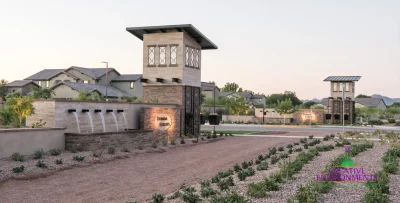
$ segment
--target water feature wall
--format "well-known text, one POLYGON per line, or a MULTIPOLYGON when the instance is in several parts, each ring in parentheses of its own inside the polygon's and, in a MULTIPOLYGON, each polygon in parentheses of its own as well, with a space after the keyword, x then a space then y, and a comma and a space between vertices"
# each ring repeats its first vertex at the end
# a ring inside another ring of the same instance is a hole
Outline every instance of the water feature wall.
POLYGON ((64 100, 52 100, 37 100, 32 104, 34 105, 36 114, 31 116, 27 117, 27 126, 29 126, 41 119, 46 123, 46 127, 55 127, 66 128, 66 133, 97 133, 110 132, 125 131, 125 129, 140 129, 140 116, 141 108, 148 107, 176 107, 176 105, 168 104, 131 103, 107 102, 72 101, 64 100))

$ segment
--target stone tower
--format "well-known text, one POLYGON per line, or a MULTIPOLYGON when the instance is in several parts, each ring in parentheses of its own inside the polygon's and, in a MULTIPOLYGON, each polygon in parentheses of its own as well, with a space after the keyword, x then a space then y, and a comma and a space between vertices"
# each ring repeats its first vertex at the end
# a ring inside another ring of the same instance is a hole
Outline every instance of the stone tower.
POLYGON ((143 88, 143 102, 154 102, 170 104, 177 104, 181 109, 181 130, 180 135, 198 135, 200 131, 200 103, 201 71, 202 67, 201 62, 201 51, 209 49, 217 49, 217 46, 208 39, 191 24, 183 25, 172 25, 139 27, 132 27, 126 28, 126 30, 143 41, 143 76, 142 80, 143 88))
POLYGON ((331 82, 330 87, 330 97, 328 98, 327 109, 327 113, 325 119, 327 123, 335 124, 339 124, 343 123, 343 118, 347 124, 351 124, 355 122, 355 105, 354 101, 355 95, 355 82, 360 80, 362 76, 328 76, 324 81, 331 82))

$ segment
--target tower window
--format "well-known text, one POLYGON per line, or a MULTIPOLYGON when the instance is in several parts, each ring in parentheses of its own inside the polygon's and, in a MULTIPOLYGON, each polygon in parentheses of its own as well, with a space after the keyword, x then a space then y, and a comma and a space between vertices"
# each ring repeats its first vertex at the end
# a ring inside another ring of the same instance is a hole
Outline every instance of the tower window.
POLYGON ((149 46, 148 49, 148 65, 155 65, 155 46, 149 46))
POLYGON ((159 49, 159 65, 166 65, 166 47, 164 46, 160 46, 159 49))
POLYGON ((171 47, 170 45, 170 56, 171 54, 170 59, 170 64, 172 65, 176 65, 177 63, 177 47, 176 45, 172 45, 171 47))

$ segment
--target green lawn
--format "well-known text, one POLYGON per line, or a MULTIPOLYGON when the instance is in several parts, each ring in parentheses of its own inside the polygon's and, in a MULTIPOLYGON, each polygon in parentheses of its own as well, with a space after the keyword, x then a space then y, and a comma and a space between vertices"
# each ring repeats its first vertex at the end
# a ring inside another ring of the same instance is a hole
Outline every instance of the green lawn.
MULTIPOLYGON (((221 133, 222 132, 224 134, 231 134, 229 133, 234 134, 246 134, 256 132, 254 131, 220 131, 216 130, 217 134, 221 133)), ((211 130, 201 130, 200 133, 206 133, 210 132, 211 134, 211 130)))

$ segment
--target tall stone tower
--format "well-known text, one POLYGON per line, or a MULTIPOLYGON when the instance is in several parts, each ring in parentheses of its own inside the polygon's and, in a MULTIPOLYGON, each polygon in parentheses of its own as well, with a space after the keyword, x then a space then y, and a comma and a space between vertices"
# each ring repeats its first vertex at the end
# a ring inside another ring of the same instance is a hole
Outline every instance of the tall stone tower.
POLYGON ((157 101, 158 103, 175 104, 181 106, 181 135, 198 135, 200 131, 200 105, 201 71, 202 67, 201 60, 201 50, 216 49, 218 47, 207 38, 191 24, 185 24, 183 25, 172 25, 139 27, 132 27, 126 28, 127 31, 143 41, 143 76, 142 80, 143 86, 143 101, 157 101))
POLYGON ((328 76, 324 81, 330 82, 330 97, 328 98, 327 109, 327 114, 325 114, 325 119, 327 123, 338 124, 343 123, 343 118, 346 124, 351 124, 355 122, 355 105, 354 101, 355 95, 355 82, 360 80, 362 76, 328 76))

